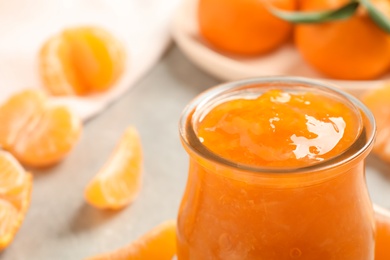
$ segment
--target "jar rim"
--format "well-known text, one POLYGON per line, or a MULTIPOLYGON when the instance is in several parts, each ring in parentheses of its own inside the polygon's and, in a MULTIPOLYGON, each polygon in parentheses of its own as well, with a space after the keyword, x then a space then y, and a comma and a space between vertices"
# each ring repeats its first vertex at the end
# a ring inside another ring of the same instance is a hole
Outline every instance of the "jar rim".
POLYGON ((203 92, 196 97, 186 106, 181 115, 179 123, 179 130, 181 139, 186 148, 197 155, 199 157, 220 165, 249 172, 278 174, 312 172, 334 168, 345 164, 353 160, 361 155, 371 147, 374 141, 376 132, 376 125, 374 117, 372 113, 362 102, 352 95, 341 90, 336 86, 330 83, 318 80, 300 77, 282 76, 266 76, 246 79, 224 83, 211 88, 203 92), (240 87, 251 86, 258 84, 294 84, 302 86, 311 86, 317 89, 333 93, 347 100, 366 118, 369 128, 362 122, 363 129, 360 134, 361 138, 365 133, 365 139, 364 144, 360 146, 350 155, 351 148, 356 146, 358 142, 362 142, 360 137, 355 139, 348 149, 334 157, 314 164, 300 167, 263 167, 239 163, 220 156, 207 148, 199 139, 195 131, 192 118, 195 113, 221 94, 240 89, 240 87))

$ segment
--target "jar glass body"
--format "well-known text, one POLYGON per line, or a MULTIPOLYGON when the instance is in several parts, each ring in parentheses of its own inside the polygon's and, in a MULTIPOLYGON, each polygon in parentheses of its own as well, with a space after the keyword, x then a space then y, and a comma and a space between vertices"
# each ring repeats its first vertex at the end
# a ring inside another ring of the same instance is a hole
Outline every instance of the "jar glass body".
POLYGON ((181 119, 180 130, 183 144, 190 157, 189 171, 187 184, 178 215, 178 260, 206 260, 210 259, 233 260, 250 260, 254 259, 271 260, 297 259, 318 260, 374 260, 374 223, 373 210, 366 186, 364 168, 364 160, 371 148, 375 132, 374 122, 371 114, 359 101, 322 83, 304 79, 279 77, 253 79, 221 85, 201 95, 186 108, 181 119), (196 132, 197 123, 207 111, 222 101, 245 95, 257 95, 269 88, 283 88, 329 92, 333 95, 341 95, 360 111, 362 120, 362 132, 350 149, 338 157, 309 167, 294 169, 263 169, 248 167, 230 162, 210 152, 197 141, 196 132))

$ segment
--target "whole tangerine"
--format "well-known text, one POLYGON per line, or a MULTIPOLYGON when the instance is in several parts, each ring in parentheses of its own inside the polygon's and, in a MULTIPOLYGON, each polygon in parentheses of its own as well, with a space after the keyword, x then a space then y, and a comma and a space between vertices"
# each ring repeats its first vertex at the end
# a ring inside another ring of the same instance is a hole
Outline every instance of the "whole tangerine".
MULTIPOLYGON (((199 0, 197 15, 200 35, 212 46, 218 50, 232 54, 243 55, 253 55, 266 53, 278 47, 287 40, 293 28, 291 24, 278 18, 269 12, 264 2, 257 0, 199 0)), ((271 0, 267 3, 281 9, 288 10, 294 10, 296 7, 296 0, 271 0)))
MULTIPOLYGON (((334 78, 348 80, 366 80, 375 78, 385 73, 388 69, 390 65, 390 35, 381 29, 375 24, 364 10, 360 9, 351 17, 345 20, 336 21, 313 24, 300 24, 296 26, 294 36, 296 45, 304 59, 317 70, 327 76, 334 78)), ((347 0, 306 0, 300 2, 301 11, 314 11, 332 9, 340 7, 348 2, 347 0)))

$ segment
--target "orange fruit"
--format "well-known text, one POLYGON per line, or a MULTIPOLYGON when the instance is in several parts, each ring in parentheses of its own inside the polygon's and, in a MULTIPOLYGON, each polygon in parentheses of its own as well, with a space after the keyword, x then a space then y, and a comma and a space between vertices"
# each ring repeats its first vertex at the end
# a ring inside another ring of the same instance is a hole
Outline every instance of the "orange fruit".
POLYGON ((377 126, 377 134, 375 142, 373 149, 373 152, 385 161, 390 162, 390 105, 389 107, 390 99, 390 83, 380 88, 368 92, 360 98, 371 111, 374 115, 377 126))
POLYGON ((141 186, 142 168, 142 155, 141 142, 138 134, 135 128, 129 127, 123 135, 116 148, 109 159, 103 167, 88 185, 85 191, 85 197, 88 203, 98 208, 107 209, 119 209, 133 202, 138 194, 141 186))
POLYGON ((148 232, 135 241, 128 245, 124 247, 113 252, 99 255, 86 259, 89 260, 172 260, 176 253, 176 226, 175 221, 167 221, 159 225, 148 232))
MULTIPOLYGON (((385 73, 389 69, 390 63, 390 35, 378 27, 368 16, 366 12, 356 12, 353 16, 345 20, 315 24, 301 24, 296 26, 294 35, 296 46, 305 60, 317 70, 325 75, 333 78, 349 80, 362 80, 375 78, 385 73)), ((302 11, 312 11, 332 9, 339 7, 348 2, 348 0, 301 0, 300 7, 302 11)))
POLYGON ((26 172, 12 155, 7 152, 0 150, 0 180, 1 178, 0 187, 0 251, 6 247, 11 243, 15 236, 23 221, 30 203, 32 184, 32 175, 26 172))
POLYGON ((375 242, 376 240, 375 247, 375 260, 389 260, 390 258, 390 248, 389 250, 390 242, 390 212, 382 211, 377 210, 375 214, 376 220, 376 233, 375 242))
MULTIPOLYGON (((258 0, 199 0, 197 15, 200 35, 212 46, 221 51, 233 54, 244 55, 253 55, 266 53, 278 47, 286 41, 292 30, 291 24, 276 17, 269 12, 263 2, 258 0)), ((296 0, 273 0, 268 2, 276 7, 287 10, 294 10, 296 7, 296 0)))
POLYGON ((71 110, 66 107, 52 104, 45 95, 41 92, 33 90, 26 90, 15 95, 9 98, 5 103, 0 106, 0 146, 4 149, 10 151, 18 160, 24 164, 35 167, 43 167, 48 166, 57 162, 64 158, 71 150, 77 141, 80 135, 82 125, 80 120, 71 110))
POLYGON ((98 92, 103 92, 111 88, 121 75, 124 69, 126 56, 123 44, 113 35, 105 29, 97 27, 90 27, 85 26, 65 29, 60 33, 47 40, 41 49, 39 56, 40 70, 40 74, 44 84, 48 91, 54 95, 85 95, 98 92))

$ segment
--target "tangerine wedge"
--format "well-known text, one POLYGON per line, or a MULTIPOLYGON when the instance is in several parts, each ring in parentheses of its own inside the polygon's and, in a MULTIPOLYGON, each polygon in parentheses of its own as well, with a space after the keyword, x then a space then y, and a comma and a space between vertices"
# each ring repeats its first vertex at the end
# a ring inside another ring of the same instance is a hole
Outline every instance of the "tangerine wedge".
POLYGON ((73 147, 79 138, 82 126, 81 121, 71 110, 66 107, 52 104, 42 92, 34 90, 26 90, 13 96, 0 107, 0 146, 9 151, 22 163, 34 167, 44 167, 56 163, 65 157, 73 147))
POLYGON ((377 126, 377 135, 373 150, 376 155, 385 161, 390 162, 390 108, 389 104, 390 98, 390 83, 380 88, 370 91, 363 95, 361 99, 365 104, 372 112, 376 120, 377 126))
POLYGON ((0 179, 2 180, 0 183, 0 250, 2 250, 10 244, 14 238, 23 221, 30 203, 32 184, 32 175, 26 172, 13 156, 7 152, 3 151, 0 151, 0 179))
POLYGON ((123 207, 134 201, 139 192, 141 186, 142 162, 142 152, 140 139, 137 130, 130 126, 125 132, 116 148, 109 159, 103 167, 87 186, 85 193, 85 197, 88 203, 98 208, 107 209, 118 209, 123 207))
POLYGON ((175 221, 171 220, 163 223, 154 228, 150 231, 141 237, 137 240, 126 246, 113 252, 99 255, 86 259, 89 260, 171 260, 176 254, 176 228, 175 221))
POLYGON ((5 149, 10 149, 17 140, 19 133, 28 123, 35 115, 40 114, 43 110, 43 106, 45 98, 44 94, 41 92, 31 90, 27 90, 22 93, 13 96, 0 107, 0 145, 5 149))
POLYGON ((126 53, 124 45, 113 35, 103 28, 90 26, 67 28, 60 33, 49 38, 42 47, 39 56, 39 62, 40 74, 44 85, 51 94, 56 95, 86 95, 98 92, 103 92, 111 88, 120 77, 125 67, 126 53))

